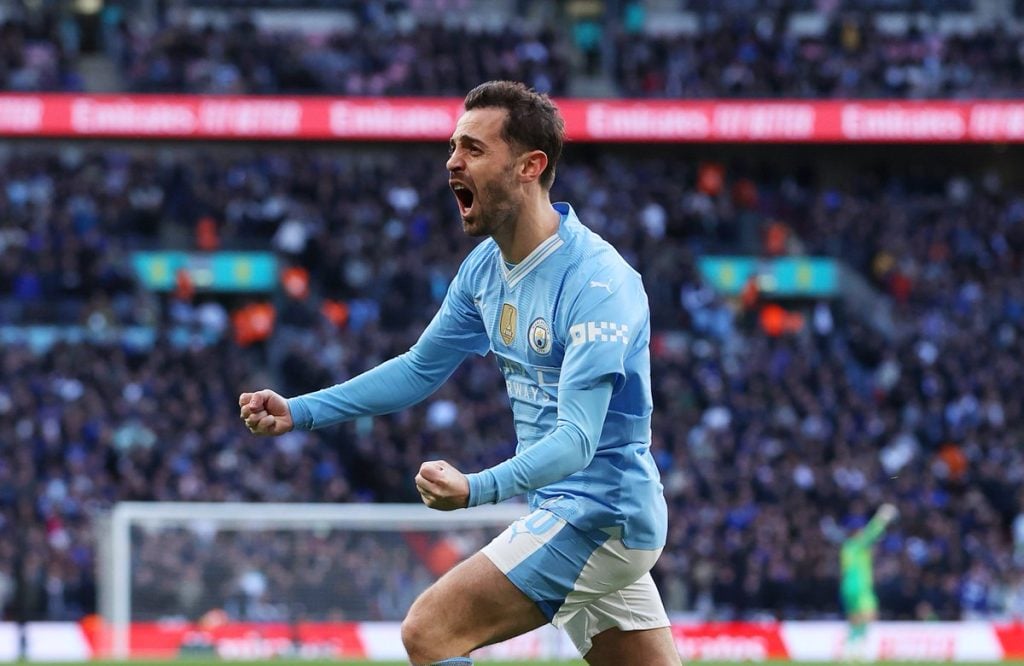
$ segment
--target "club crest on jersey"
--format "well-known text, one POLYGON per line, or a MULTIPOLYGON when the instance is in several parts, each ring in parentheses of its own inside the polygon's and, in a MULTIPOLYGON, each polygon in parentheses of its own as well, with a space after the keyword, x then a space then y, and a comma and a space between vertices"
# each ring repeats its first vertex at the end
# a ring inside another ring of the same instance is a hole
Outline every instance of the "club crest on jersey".
POLYGON ((533 351, 540 355, 546 355, 550 353, 551 349, 551 337, 549 324, 542 318, 537 318, 532 323, 529 329, 528 334, 529 345, 533 351))
POLYGON ((502 308, 499 323, 499 331, 502 339, 506 345, 511 345, 515 338, 517 319, 517 311, 515 307, 509 303, 505 303, 502 308))

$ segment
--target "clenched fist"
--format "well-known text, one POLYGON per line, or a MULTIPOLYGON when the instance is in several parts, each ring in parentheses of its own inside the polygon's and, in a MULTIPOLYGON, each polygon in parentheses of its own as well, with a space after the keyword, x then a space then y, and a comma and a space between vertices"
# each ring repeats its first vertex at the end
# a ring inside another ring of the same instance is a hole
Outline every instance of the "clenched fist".
POLYGON ((428 507, 444 511, 448 511, 467 507, 469 498, 469 483, 465 475, 445 461, 430 461, 422 463, 415 480, 417 489, 423 501, 428 507))
POLYGON ((272 390, 265 389, 259 391, 242 393, 239 398, 240 416, 249 430, 255 435, 281 435, 291 430, 294 424, 286 399, 272 390))

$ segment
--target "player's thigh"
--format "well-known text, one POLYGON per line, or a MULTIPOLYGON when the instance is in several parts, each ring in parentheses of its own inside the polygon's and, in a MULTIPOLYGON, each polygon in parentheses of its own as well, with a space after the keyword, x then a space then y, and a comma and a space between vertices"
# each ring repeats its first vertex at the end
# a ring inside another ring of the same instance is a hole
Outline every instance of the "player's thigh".
POLYGON ((407 616, 404 631, 414 631, 421 639, 432 644, 451 641, 455 637, 459 638, 459 654, 525 633, 546 623, 546 619, 533 602, 529 599, 483 554, 477 553, 452 569, 417 598, 407 616))
POLYGON ((644 666, 669 663, 678 665, 679 659, 669 630, 670 624, 659 593, 649 572, 627 586, 581 604, 576 603, 573 593, 554 622, 563 628, 579 651, 591 664, 612 664, 644 666))
POLYGON ((592 637, 592 646, 585 656, 586 662, 591 666, 680 666, 681 659, 677 650, 669 626, 651 629, 626 631, 616 628, 608 629, 592 637))

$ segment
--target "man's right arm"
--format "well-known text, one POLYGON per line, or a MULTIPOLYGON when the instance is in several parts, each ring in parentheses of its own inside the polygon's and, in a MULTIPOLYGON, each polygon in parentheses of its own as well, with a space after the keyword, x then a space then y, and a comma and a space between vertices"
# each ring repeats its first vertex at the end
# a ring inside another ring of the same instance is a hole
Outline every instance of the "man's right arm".
POLYGON ((325 427, 350 419, 394 412, 419 402, 435 391, 470 353, 485 355, 489 349, 487 334, 470 290, 466 286, 466 260, 453 281, 440 308, 417 342, 409 351, 341 384, 286 400, 272 391, 266 390, 241 394, 239 401, 242 418, 252 433, 262 435, 278 435, 293 428, 308 430, 325 427))
POLYGON ((384 414, 400 410, 422 401, 440 387, 469 353, 437 344, 424 335, 409 351, 343 383, 314 392, 288 399, 287 403, 296 429, 310 430, 329 426, 352 418, 384 414))
POLYGON ((852 537, 851 541, 856 545, 864 547, 868 547, 875 543, 882 535, 887 527, 898 515, 898 510, 892 504, 883 504, 864 528, 852 537))

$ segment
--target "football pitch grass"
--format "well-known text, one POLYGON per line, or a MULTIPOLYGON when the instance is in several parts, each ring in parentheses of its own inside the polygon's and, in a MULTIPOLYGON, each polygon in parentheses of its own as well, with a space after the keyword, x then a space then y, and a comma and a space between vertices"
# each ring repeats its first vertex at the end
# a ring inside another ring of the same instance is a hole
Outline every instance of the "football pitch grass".
MULTIPOLYGON (((259 661, 248 661, 209 659, 177 659, 160 661, 141 661, 137 660, 113 661, 65 662, 54 664, 42 662, 16 662, 30 664, 34 666, 69 666, 73 664, 82 664, 86 666, 271 666, 275 664, 294 664, 298 666, 409 666, 409 662, 385 661, 323 661, 296 659, 270 659, 259 661)), ((896 661, 878 661, 876 662, 857 662, 857 666, 925 666, 933 664, 964 666, 1024 666, 1024 662, 1017 661, 968 662, 896 661)), ((690 661, 684 663, 699 666, 721 666, 758 663, 767 664, 793 664, 797 666, 842 666, 850 662, 809 662, 775 661, 754 662, 746 661, 690 661)), ((561 661, 477 661, 475 666, 588 666, 583 660, 561 661)))
MULTIPOLYGON (((99 660, 54 662, 26 661, 0 662, 0 663, 23 664, 27 666, 73 666, 79 664, 83 666, 286 666, 410 666, 408 661, 332 660, 289 658, 272 658, 261 660, 220 659, 213 657, 183 657, 178 659, 128 660, 99 660)), ((583 660, 559 660, 555 661, 541 660, 497 661, 479 660, 474 662, 474 666, 588 666, 583 660)), ((703 661, 689 663, 699 663, 703 666, 716 666, 720 663, 703 661)), ((815 666, 806 662, 800 666, 815 666)), ((739 662, 730 662, 734 665, 739 662)))

